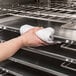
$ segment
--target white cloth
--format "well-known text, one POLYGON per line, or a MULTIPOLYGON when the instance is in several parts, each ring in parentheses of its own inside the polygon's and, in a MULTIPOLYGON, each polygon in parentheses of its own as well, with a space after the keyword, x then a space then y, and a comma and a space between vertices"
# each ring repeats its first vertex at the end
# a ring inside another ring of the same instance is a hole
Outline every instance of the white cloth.
POLYGON ((36 32, 36 34, 39 38, 48 43, 53 43, 53 38, 54 32, 55 32, 53 28, 49 27, 45 28, 36 32))
MULTIPOLYGON (((53 28, 49 27, 42 29, 36 32, 36 34, 39 38, 47 43, 53 43, 53 36, 55 32, 55 30, 53 28)), ((22 34, 35 27, 28 25, 23 25, 22 27, 21 25, 20 32, 22 34)))
POLYGON ((27 24, 20 27, 20 34, 22 34, 33 28, 34 28, 34 27, 27 24))

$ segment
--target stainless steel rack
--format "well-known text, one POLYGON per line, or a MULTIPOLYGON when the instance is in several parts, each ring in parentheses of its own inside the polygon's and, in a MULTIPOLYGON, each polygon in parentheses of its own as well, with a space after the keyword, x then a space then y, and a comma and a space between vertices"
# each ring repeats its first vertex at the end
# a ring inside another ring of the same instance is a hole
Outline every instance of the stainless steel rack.
POLYGON ((26 1, 24 0, 12 0, 14 1, 8 0, 3 1, 5 2, 1 1, 0 6, 0 42, 4 42, 11 39, 16 37, 20 35, 19 30, 19 29, 22 25, 27 24, 35 26, 41 26, 45 28, 46 27, 51 27, 55 29, 54 40, 56 43, 52 45, 37 47, 24 47, 19 50, 15 55, 11 57, 7 60, 3 62, 0 63, 0 75, 3 76, 39 76, 75 76, 76 74, 76 37, 75 39, 76 33, 76 8, 75 1, 73 0, 37 0, 30 0, 26 1))

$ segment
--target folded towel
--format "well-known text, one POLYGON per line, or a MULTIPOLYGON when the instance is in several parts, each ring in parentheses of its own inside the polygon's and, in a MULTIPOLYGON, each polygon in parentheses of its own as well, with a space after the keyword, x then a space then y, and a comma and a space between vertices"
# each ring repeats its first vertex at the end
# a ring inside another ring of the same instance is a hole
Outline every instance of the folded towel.
MULTIPOLYGON (((47 43, 53 43, 53 38, 54 40, 53 34, 54 36, 55 30, 53 28, 49 27, 42 29, 36 32, 36 34, 38 37, 39 38, 43 41, 47 43)), ((20 32, 22 34, 35 27, 31 26, 32 25, 23 25, 22 27, 21 25, 20 32)))
POLYGON ((53 43, 54 36, 53 38, 54 32, 55 32, 53 28, 49 27, 42 29, 36 32, 36 34, 39 38, 48 43, 53 43))
POLYGON ((32 26, 27 24, 20 27, 20 34, 22 34, 35 27, 32 26))

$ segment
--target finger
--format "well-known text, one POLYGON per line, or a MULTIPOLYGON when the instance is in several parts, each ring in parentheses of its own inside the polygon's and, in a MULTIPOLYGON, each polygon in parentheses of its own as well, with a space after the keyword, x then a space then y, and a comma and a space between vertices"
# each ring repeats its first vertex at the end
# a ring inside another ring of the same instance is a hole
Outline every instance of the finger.
POLYGON ((39 30, 43 29, 43 27, 37 27, 33 29, 34 31, 35 32, 39 30))

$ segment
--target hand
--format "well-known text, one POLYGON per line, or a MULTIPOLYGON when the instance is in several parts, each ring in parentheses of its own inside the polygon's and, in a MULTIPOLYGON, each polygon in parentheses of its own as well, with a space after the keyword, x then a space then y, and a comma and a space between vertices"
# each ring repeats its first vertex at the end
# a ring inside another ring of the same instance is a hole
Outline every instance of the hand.
POLYGON ((36 36, 35 32, 41 29, 44 29, 41 27, 36 27, 32 29, 21 35, 21 38, 23 46, 30 46, 35 47, 45 45, 47 44, 41 40, 36 36))

